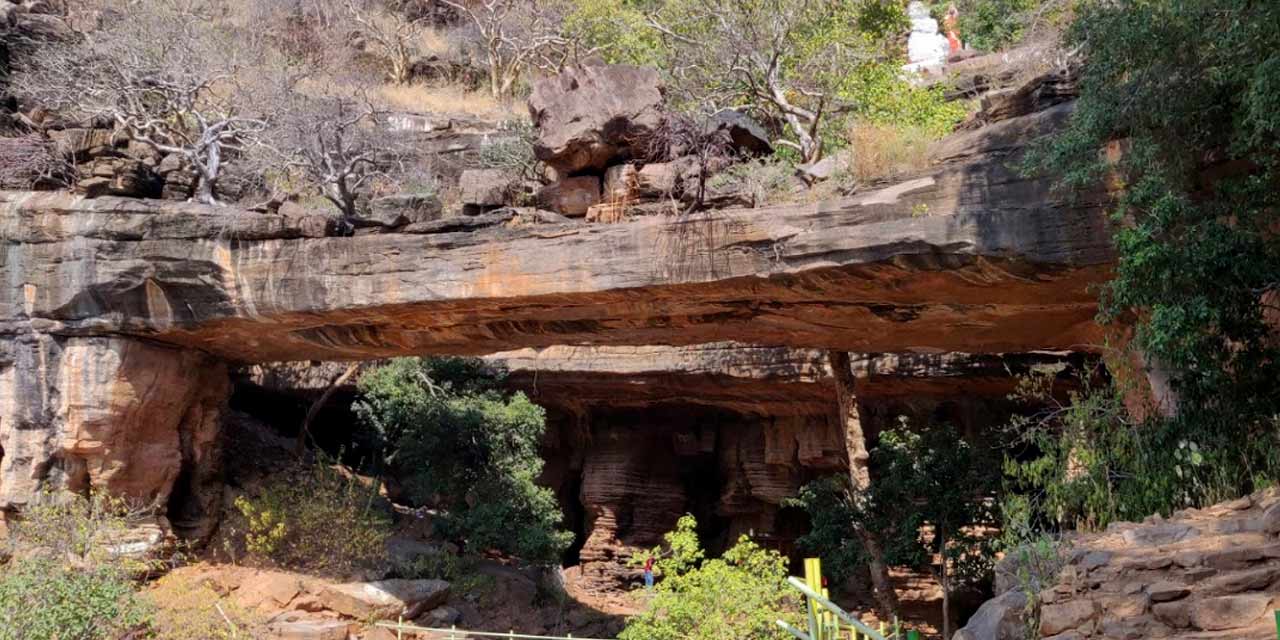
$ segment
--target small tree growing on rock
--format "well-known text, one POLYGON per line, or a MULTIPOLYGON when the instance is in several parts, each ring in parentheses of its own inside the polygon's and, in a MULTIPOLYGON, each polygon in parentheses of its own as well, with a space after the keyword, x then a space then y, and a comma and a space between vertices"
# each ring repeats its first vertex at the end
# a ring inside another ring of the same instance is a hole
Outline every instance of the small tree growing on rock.
POLYGON ((401 146, 385 122, 387 113, 376 107, 364 94, 312 96, 289 88, 281 94, 277 116, 265 132, 254 155, 263 172, 275 174, 277 186, 286 185, 294 191, 313 187, 340 211, 348 222, 359 217, 358 197, 380 179, 390 180, 399 172, 408 154, 401 146))
POLYGON ((507 394, 495 385, 500 374, 479 360, 456 358, 422 359, 404 357, 363 375, 359 385, 363 397, 353 406, 385 462, 402 481, 406 497, 415 504, 437 506, 445 511, 436 522, 443 533, 464 540, 469 553, 496 548, 536 564, 556 563, 573 538, 572 534, 560 528, 562 516, 553 492, 536 482, 544 464, 537 450, 545 425, 545 412, 521 393, 507 394))
POLYGON ((572 57, 590 54, 577 50, 576 41, 564 35, 563 20, 558 3, 532 0, 440 0, 440 2, 455 9, 468 20, 476 30, 483 50, 490 80, 490 91, 494 98, 510 96, 517 83, 529 67, 559 69, 572 57))
POLYGON ((195 199, 206 204, 217 204, 217 185, 228 155, 239 152, 267 127, 264 118, 244 110, 252 91, 243 72, 258 53, 224 25, 217 23, 207 7, 197 0, 156 0, 145 3, 128 3, 106 16, 100 29, 66 42, 52 42, 20 60, 13 77, 14 91, 66 116, 113 123, 118 132, 161 153, 179 155, 199 176, 195 199))
POLYGON ((775 143, 796 150, 802 162, 813 162, 822 156, 820 129, 829 115, 853 110, 855 105, 842 97, 840 89, 847 76, 857 68, 884 56, 884 33, 890 32, 901 9, 891 10, 892 3, 869 0, 848 3, 823 0, 669 0, 647 16, 648 24, 662 34, 666 61, 676 89, 684 100, 709 112, 747 104, 783 121, 788 137, 775 143))
POLYGON ((390 11, 367 0, 345 0, 345 7, 359 34, 364 40, 365 47, 386 61, 389 68, 387 74, 389 80, 396 84, 406 84, 412 79, 414 62, 419 55, 419 43, 429 24, 425 17, 417 17, 398 11, 390 11))

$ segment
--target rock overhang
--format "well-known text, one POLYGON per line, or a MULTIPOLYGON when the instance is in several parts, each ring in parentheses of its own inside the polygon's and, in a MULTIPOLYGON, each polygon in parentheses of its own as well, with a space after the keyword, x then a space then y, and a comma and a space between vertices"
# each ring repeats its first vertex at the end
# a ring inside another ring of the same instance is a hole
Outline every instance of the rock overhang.
POLYGON ((1024 176, 1010 168, 1010 143, 1057 121, 1043 113, 1007 121, 962 146, 949 142, 948 160, 910 180, 834 202, 718 211, 681 217, 652 217, 621 224, 555 224, 449 233, 395 233, 333 237, 324 215, 289 217, 188 204, 11 192, 0 194, 0 334, 131 335, 205 351, 232 361, 367 359, 408 354, 475 354, 561 344, 614 345, 688 345, 731 339, 747 343, 840 349, 859 352, 997 352, 1089 348, 1100 343, 1093 286, 1109 279, 1115 260, 1104 210, 1105 194, 1056 192, 1050 178, 1024 176))

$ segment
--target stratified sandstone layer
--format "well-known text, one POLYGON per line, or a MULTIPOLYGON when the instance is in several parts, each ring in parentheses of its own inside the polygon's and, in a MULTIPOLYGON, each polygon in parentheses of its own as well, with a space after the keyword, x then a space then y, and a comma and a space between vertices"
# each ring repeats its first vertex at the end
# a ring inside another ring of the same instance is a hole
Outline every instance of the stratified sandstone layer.
POLYGON ((69 336, 127 334, 194 348, 234 361, 360 359, 419 353, 489 353, 503 349, 560 344, 693 344, 720 340, 865 351, 942 351, 1003 352, 1099 344, 1092 286, 1106 279, 1114 259, 1098 194, 1055 194, 1050 179, 1025 178, 1007 167, 1022 144, 1061 121, 1070 104, 1007 121, 949 140, 938 167, 912 180, 833 203, 716 212, 684 219, 650 218, 617 225, 564 224, 458 233, 402 233, 323 238, 324 222, 192 205, 34 193, 0 193, 0 336, 34 332, 69 336))
POLYGON ((1102 533, 1081 536, 1064 546, 1065 562, 1060 570, 1032 581, 1008 558, 997 567, 997 597, 984 605, 965 628, 956 633, 957 640, 1021 640, 1030 636, 1061 640, 1106 639, 1271 640, 1276 634, 1274 611, 1280 607, 1280 491, 1273 489, 1206 508, 1178 512, 1166 520, 1154 515, 1141 523, 1115 523, 1102 533), (1023 617, 1027 588, 1038 591, 1039 625, 1028 634, 1023 617))
POLYGON ((168 506, 172 493, 181 493, 181 510, 169 513, 178 532, 199 538, 207 533, 221 507, 220 415, 230 386, 225 364, 201 354, 133 340, 104 337, 80 338, 38 337, 0 342, 0 518, 37 498, 42 490, 104 491, 133 498, 143 503, 168 506))
MULTIPOLYGON (((107 198, 89 200, 65 194, 0 192, 0 509, 11 513, 40 489, 106 487, 160 503, 176 492, 202 497, 181 502, 191 513, 170 509, 192 531, 206 527, 205 506, 215 504, 204 487, 216 485, 216 416, 226 396, 224 361, 359 360, 414 354, 475 354, 554 345, 691 345, 721 341, 865 352, 1020 352, 1038 349, 1087 350, 1100 343, 1093 286, 1108 277, 1114 261, 1100 193, 1055 193, 1051 178, 1029 178, 1011 169, 1025 143, 1062 124, 1070 103, 953 136, 938 146, 935 166, 902 183, 857 194, 840 202, 717 211, 677 218, 656 216, 620 224, 550 223, 450 232, 495 222, 474 218, 407 225, 396 232, 335 236, 331 218, 321 215, 273 215, 180 203, 107 198)), ((761 435, 733 435, 746 444, 716 450, 762 452, 761 435)), ((757 401, 771 413, 788 403, 777 394, 757 401)), ((799 444, 816 460, 829 459, 825 446, 799 444)))
MULTIPOLYGON (((507 385, 525 392, 551 412, 544 449, 548 463, 542 481, 558 491, 565 511, 578 526, 580 584, 607 592, 624 588, 638 576, 625 562, 636 550, 656 545, 682 514, 692 513, 698 518, 705 541, 718 550, 745 533, 788 554, 794 551, 794 540, 807 531, 807 518, 800 509, 785 504, 808 481, 847 470, 843 424, 836 411, 836 392, 829 361, 822 351, 719 343, 682 347, 559 347, 494 354, 487 359, 508 369, 507 385)), ((861 427, 870 439, 904 419, 918 429, 949 424, 976 442, 1015 413, 1037 408, 1009 400, 1020 375, 1035 368, 1056 371, 1086 365, 1083 355, 1045 352, 1015 355, 929 354, 863 356, 851 358, 861 427)))
MULTIPOLYGON (((823 350, 745 345, 730 341, 688 346, 596 347, 557 347, 500 352, 484 359, 508 369, 507 385, 524 391, 539 402, 561 406, 640 408, 669 403, 721 408, 739 413, 771 416, 826 415, 834 411, 835 389, 827 355, 823 350)), ((1084 355, 1059 352, 1032 352, 1015 354, 851 354, 852 371, 858 381, 858 395, 861 400, 917 402, 930 398, 1006 398, 1015 388, 1017 377, 1040 366, 1084 365, 1084 355)))

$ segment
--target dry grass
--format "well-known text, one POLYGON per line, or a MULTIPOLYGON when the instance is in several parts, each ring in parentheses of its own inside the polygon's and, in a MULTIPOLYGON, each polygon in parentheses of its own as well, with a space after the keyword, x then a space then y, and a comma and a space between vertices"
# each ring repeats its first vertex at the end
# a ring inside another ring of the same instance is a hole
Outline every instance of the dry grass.
POLYGON ((435 55, 443 57, 453 50, 454 46, 450 31, 446 30, 442 30, 434 27, 429 27, 419 34, 416 43, 415 43, 420 53, 428 55, 435 55))
POLYGON ((518 102, 494 99, 487 91, 471 91, 456 85, 430 85, 414 83, 405 85, 385 85, 378 88, 376 95, 387 108, 406 111, 451 114, 465 114, 487 119, 504 120, 524 120, 529 117, 524 105, 518 102))
POLYGON ((864 185, 901 177, 927 167, 929 163, 928 147, 936 138, 920 127, 855 123, 848 128, 847 135, 853 157, 849 169, 856 184, 864 185))
POLYGON ((237 638, 257 637, 261 629, 261 621, 254 615, 221 596, 206 582, 194 579, 184 573, 179 572, 160 578, 144 595, 154 607, 153 623, 155 635, 159 640, 226 640, 237 638))

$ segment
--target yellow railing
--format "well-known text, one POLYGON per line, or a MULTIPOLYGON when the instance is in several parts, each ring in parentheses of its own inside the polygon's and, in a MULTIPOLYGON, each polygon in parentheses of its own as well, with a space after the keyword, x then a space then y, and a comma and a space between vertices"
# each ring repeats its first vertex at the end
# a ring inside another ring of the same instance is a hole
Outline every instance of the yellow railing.
POLYGON ((807 630, 802 630, 783 620, 777 620, 778 625, 799 640, 878 640, 919 640, 918 632, 912 630, 904 632, 896 622, 892 630, 882 623, 877 631, 831 601, 828 590, 822 586, 821 561, 815 558, 805 560, 805 579, 790 577, 787 582, 806 597, 807 630))

